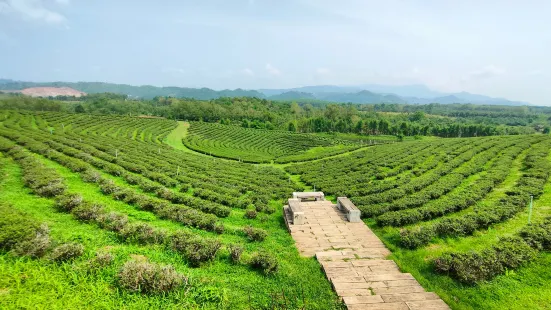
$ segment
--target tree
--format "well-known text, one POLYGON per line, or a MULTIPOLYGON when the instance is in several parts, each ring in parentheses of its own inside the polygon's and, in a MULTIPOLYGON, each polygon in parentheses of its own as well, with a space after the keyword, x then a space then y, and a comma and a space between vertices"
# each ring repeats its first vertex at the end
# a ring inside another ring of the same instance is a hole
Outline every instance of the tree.
POLYGON ((288 131, 295 132, 296 132, 297 128, 296 123, 295 125, 295 121, 292 121, 288 123, 288 131))
POLYGON ((78 113, 84 113, 86 112, 84 108, 81 104, 79 104, 75 106, 75 112, 78 113))
POLYGON ((425 119, 426 117, 424 112, 422 111, 417 111, 409 117, 410 121, 415 122, 419 122, 425 119))

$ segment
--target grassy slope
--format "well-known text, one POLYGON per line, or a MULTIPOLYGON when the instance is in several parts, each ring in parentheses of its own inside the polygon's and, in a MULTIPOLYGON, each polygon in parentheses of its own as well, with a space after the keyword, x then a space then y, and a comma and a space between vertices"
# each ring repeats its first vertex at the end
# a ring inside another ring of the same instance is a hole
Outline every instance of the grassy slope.
MULTIPOLYGON (((393 252, 392 257, 404 271, 412 273, 425 288, 436 292, 454 309, 551 309, 551 285, 551 268, 547 268, 551 262, 551 253, 541 253, 537 260, 524 267, 501 276, 489 282, 474 286, 468 286, 460 284, 446 276, 434 274, 430 265, 431 258, 449 249, 464 251, 483 247, 496 243, 500 236, 514 233, 527 223, 528 211, 526 210, 512 219, 494 226, 486 231, 477 232, 474 236, 460 239, 449 238, 427 247, 411 251, 392 246, 391 242, 386 242, 393 252)), ((511 174, 500 186, 485 199, 485 204, 498 198, 505 189, 512 187, 520 176, 521 156, 514 161, 511 174)), ((533 219, 536 220, 551 215, 551 180, 546 184, 545 193, 535 204, 533 219)), ((384 240, 392 235, 387 231, 374 227, 374 232, 384 240)))
MULTIPOLYGON (((75 240, 83 242, 89 252, 88 257, 96 250, 108 246, 114 246, 117 257, 116 266, 102 271, 102 278, 89 277, 82 272, 77 272, 69 265, 58 266, 31 260, 17 260, 7 255, 0 255, 0 288, 6 288, 9 293, 2 303, 12 306, 18 305, 45 304, 48 298, 56 299, 51 308, 74 308, 85 307, 92 300, 98 300, 97 307, 118 308, 123 305, 133 308, 163 308, 188 307, 193 304, 200 304, 206 307, 249 308, 249 297, 254 306, 267 305, 271 302, 270 294, 285 292, 289 300, 302 300, 302 295, 311 308, 322 309, 335 305, 336 297, 315 260, 300 258, 291 238, 284 228, 280 209, 264 223, 243 219, 238 212, 224 220, 227 225, 243 226, 246 221, 269 231, 269 237, 262 243, 245 243, 246 251, 251 252, 262 247, 277 256, 281 264, 279 273, 275 276, 265 277, 245 266, 236 266, 229 263, 224 254, 214 262, 201 268, 189 268, 178 255, 159 247, 139 247, 119 243, 115 236, 92 225, 79 224, 69 215, 55 212, 52 206, 54 201, 36 197, 23 187, 19 167, 11 160, 5 169, 9 174, 0 193, 0 199, 10 202, 16 207, 29 212, 42 220, 46 220, 52 228, 52 235, 62 240, 75 240), (119 292, 114 284, 117 270, 131 254, 145 255, 155 262, 175 265, 177 269, 191 278, 191 292, 186 295, 184 290, 163 297, 149 297, 119 292), (20 284, 22 274, 31 278, 20 284)), ((41 158, 44 163, 56 169, 67 181, 69 191, 81 193, 86 199, 101 202, 111 209, 128 214, 132 220, 145 221, 154 226, 170 230, 183 229, 181 225, 157 219, 152 213, 135 210, 130 206, 102 195, 97 188, 80 180, 79 176, 54 162, 41 158)), ((223 242, 243 241, 243 236, 227 234, 220 236, 223 242)), ((81 261, 75 265, 83 265, 81 261)))

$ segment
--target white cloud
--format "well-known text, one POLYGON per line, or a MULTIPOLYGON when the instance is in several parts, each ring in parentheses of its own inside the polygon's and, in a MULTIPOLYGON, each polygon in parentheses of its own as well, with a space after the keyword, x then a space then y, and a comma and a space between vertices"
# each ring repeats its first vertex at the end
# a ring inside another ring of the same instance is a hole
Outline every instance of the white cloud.
POLYGON ((276 76, 281 75, 281 71, 280 70, 269 63, 267 63, 265 67, 267 71, 270 75, 276 76))
POLYGON ((331 71, 327 68, 321 67, 316 69, 316 73, 319 75, 326 75, 330 74, 331 71))
MULTIPOLYGON (((62 24, 66 22, 66 18, 61 14, 48 9, 43 6, 45 1, 41 0, 7 0, 7 2, 4 2, 0 13, 5 13, 9 14, 13 12, 14 13, 18 14, 23 18, 27 20, 36 20, 52 24, 62 24)), ((65 0, 60 0, 62 2, 64 1, 69 2, 65 0)))
POLYGON ((66 5, 70 4, 70 0, 55 0, 56 2, 56 3, 64 5, 66 5))
POLYGON ((250 69, 250 68, 246 68, 242 70, 242 73, 245 75, 249 76, 253 76, 255 75, 253 70, 250 69))
POLYGON ((505 73, 506 72, 503 68, 492 65, 488 65, 478 70, 473 71, 469 73, 469 78, 474 79, 486 79, 501 75, 505 73))

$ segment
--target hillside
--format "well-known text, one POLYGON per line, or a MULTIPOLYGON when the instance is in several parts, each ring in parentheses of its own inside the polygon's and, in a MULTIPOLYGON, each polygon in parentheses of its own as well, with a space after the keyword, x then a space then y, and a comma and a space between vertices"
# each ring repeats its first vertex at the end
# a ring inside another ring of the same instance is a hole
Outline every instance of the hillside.
POLYGON ((41 83, 17 81, 2 79, 0 83, 0 90, 22 90, 26 88, 43 87, 69 87, 79 91, 91 94, 108 92, 127 95, 131 98, 151 99, 158 96, 209 100, 224 97, 252 97, 276 100, 316 100, 339 103, 373 104, 374 103, 398 103, 421 104, 439 103, 443 104, 462 103, 469 103, 481 105, 529 105, 525 102, 513 101, 501 98, 496 98, 464 92, 456 93, 443 93, 432 91, 423 85, 388 86, 382 85, 341 86, 329 85, 309 86, 285 89, 262 89, 254 90, 236 89, 214 90, 209 88, 161 87, 148 85, 136 86, 131 85, 97 82, 53 82, 41 83))
POLYGON ((50 97, 65 96, 72 97, 70 96, 78 97, 84 96, 88 95, 84 92, 79 91, 69 87, 33 87, 31 88, 27 88, 20 91, 22 94, 33 97, 50 97))

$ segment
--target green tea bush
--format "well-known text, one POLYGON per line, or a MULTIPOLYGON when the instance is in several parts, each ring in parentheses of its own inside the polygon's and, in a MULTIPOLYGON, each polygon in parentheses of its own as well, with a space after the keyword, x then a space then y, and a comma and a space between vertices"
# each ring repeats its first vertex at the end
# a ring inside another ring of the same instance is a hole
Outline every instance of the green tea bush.
POLYGON ((10 205, 4 203, 0 203, 0 250, 8 251, 14 248, 16 244, 32 239, 36 236, 36 232, 40 228, 40 224, 35 220, 29 218, 26 214, 15 209, 10 205))
POLYGON ((32 258, 38 258, 42 257, 50 250, 51 246, 51 241, 49 235, 49 229, 46 224, 42 224, 35 232, 35 236, 31 239, 25 240, 19 243, 15 246, 14 251, 17 255, 22 256, 28 256, 32 258))
POLYGON ((213 260, 221 246, 221 243, 217 240, 213 240, 205 239, 198 237, 193 237, 188 240, 184 248, 184 255, 190 262, 191 266, 199 266, 204 263, 213 260))
POLYGON ((248 219, 255 219, 257 216, 257 212, 258 211, 249 209, 245 211, 244 217, 248 219))
POLYGON ((259 228, 255 228, 249 225, 243 228, 243 231, 247 237, 250 241, 263 241, 267 236, 267 232, 264 230, 259 228))
POLYGON ((239 262, 244 249, 245 248, 241 245, 237 244, 230 244, 227 246, 230 253, 230 257, 232 261, 232 262, 237 263, 239 262))
POLYGON ((84 252, 84 246, 79 243, 67 243, 55 247, 50 255, 51 259, 56 262, 64 262, 81 256, 84 252))
POLYGON ((260 251, 255 253, 254 253, 250 260, 249 264, 254 268, 259 270, 263 272, 263 273, 267 275, 272 274, 278 271, 279 264, 276 258, 269 253, 265 251, 260 251))
POLYGON ((531 224, 524 227, 519 233, 520 237, 524 239, 531 247, 537 250, 551 250, 551 218, 547 218, 543 223, 535 224, 531 224))
POLYGON ((56 199, 56 206, 58 210, 65 212, 69 212, 71 211, 82 204, 83 200, 82 196, 79 194, 63 194, 65 195, 58 196, 56 199))
POLYGON ((144 223, 135 223, 123 226, 125 227, 120 231, 120 235, 122 239, 128 242, 133 242, 139 244, 152 244, 163 243, 166 238, 166 236, 164 232, 155 229, 149 225, 144 223))
POLYGON ((83 202, 82 204, 72 210, 71 213, 79 220, 87 222, 96 221, 99 217, 105 213, 104 207, 99 204, 88 202, 83 202))
POLYGON ((127 226, 128 222, 128 218, 126 215, 114 212, 110 212, 108 213, 104 213, 99 216, 96 220, 98 224, 101 228, 107 229, 111 231, 120 232, 127 226))
POLYGON ((121 287, 132 292, 151 294, 155 294, 166 293, 176 289, 182 285, 188 280, 181 274, 177 272, 173 266, 169 265, 162 265, 146 262, 129 261, 122 267, 118 274, 118 282, 121 287))
POLYGON ((535 258, 537 252, 533 249, 522 239, 518 237, 512 237, 508 238, 502 238, 497 245, 479 252, 457 253, 447 253, 438 258, 434 261, 435 271, 447 274, 464 283, 471 284, 483 281, 489 280, 509 269, 514 269, 519 267, 535 258))
POLYGON ((101 175, 97 171, 90 169, 89 169, 80 173, 82 180, 88 183, 98 183, 102 179, 101 175))
POLYGON ((114 256, 110 253, 106 252, 98 252, 95 257, 88 261, 87 266, 88 271, 95 271, 106 267, 112 264, 114 260, 114 256))

